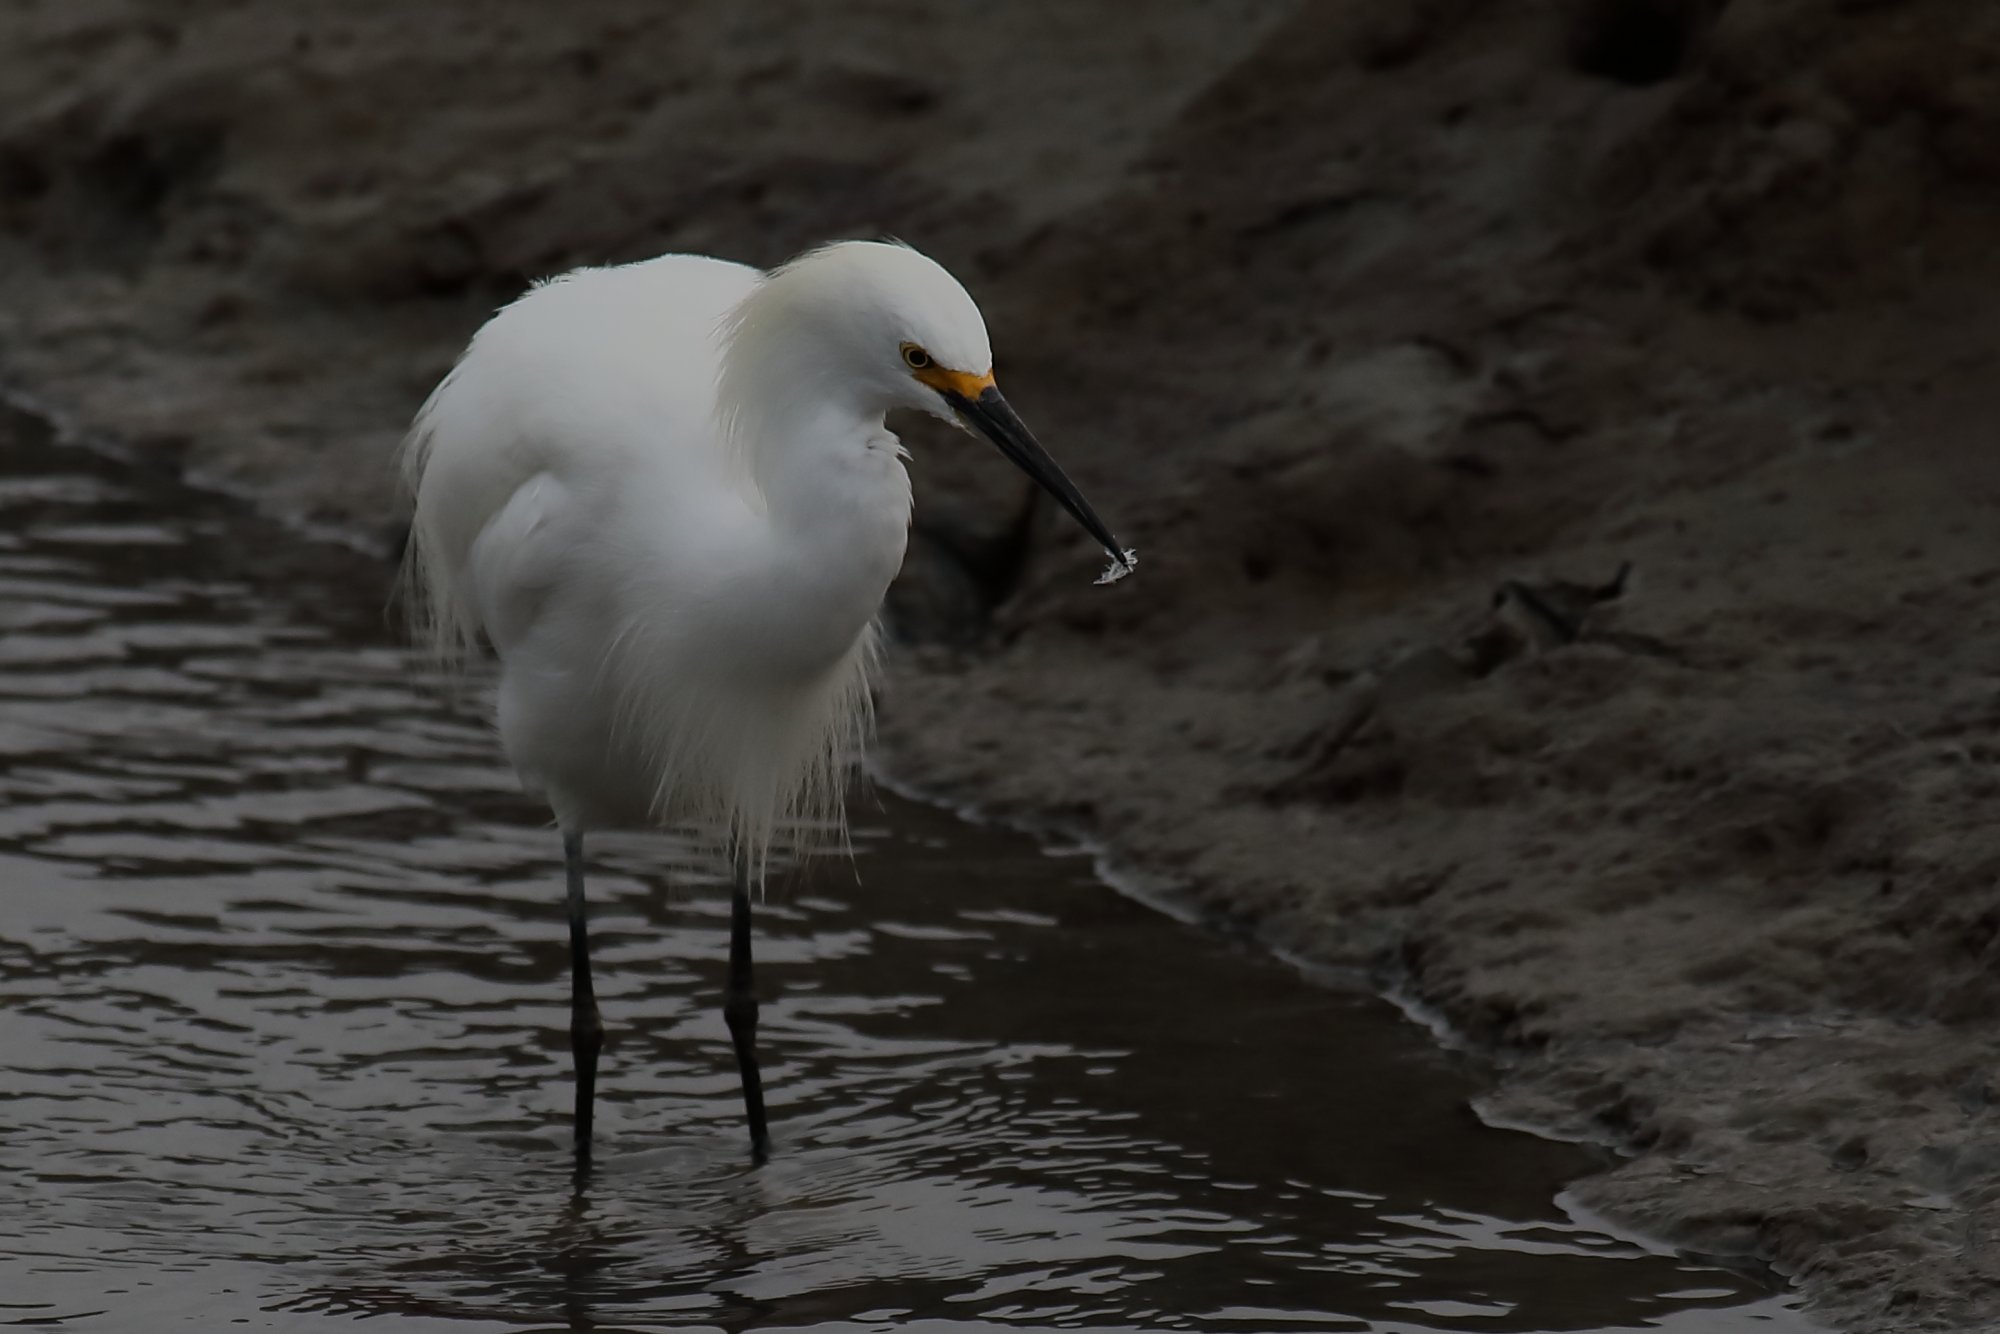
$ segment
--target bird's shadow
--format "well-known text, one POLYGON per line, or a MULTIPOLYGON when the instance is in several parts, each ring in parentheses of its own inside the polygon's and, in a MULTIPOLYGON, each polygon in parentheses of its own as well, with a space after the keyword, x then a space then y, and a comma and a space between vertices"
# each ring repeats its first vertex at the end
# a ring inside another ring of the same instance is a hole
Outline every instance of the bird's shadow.
POLYGON ((728 1291, 730 1277, 751 1271, 758 1261, 748 1241, 755 1222, 771 1205, 748 1167, 700 1182, 695 1193, 706 1197, 690 1212, 677 1207, 671 1236, 663 1236, 647 1210, 623 1207, 628 1192, 655 1197, 686 1171, 662 1173, 657 1154, 641 1152, 608 1173, 602 1160, 565 1171, 542 1223, 506 1228, 507 1205, 497 1201, 488 1221, 504 1224, 494 1231, 454 1231, 402 1258, 378 1261, 336 1280, 314 1284, 270 1308, 300 1313, 515 1321, 531 1329, 563 1329, 575 1334, 622 1328, 668 1309, 685 1316, 690 1298, 706 1297, 703 1322, 728 1330, 755 1328, 769 1317, 772 1307, 728 1291), (692 1250, 687 1264, 674 1264, 670 1252, 692 1250))

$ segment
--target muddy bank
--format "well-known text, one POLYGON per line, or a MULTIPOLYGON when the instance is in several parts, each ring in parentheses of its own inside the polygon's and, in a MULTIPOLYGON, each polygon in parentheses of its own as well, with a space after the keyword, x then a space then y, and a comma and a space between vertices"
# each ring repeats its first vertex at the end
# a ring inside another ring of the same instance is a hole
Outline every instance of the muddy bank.
POLYGON ((525 2, 464 14, 327 4, 146 6, 67 0, 0 18, 0 380, 157 461, 392 541, 386 452, 471 327, 536 273, 682 248, 769 262, 824 236, 897 232, 954 266, 986 304, 1009 393, 1147 561, 1138 579, 1096 590, 1085 542, 1045 514, 1013 542, 1019 484, 987 454, 914 425, 923 531, 897 610, 907 637, 881 711, 894 771, 1009 813, 1089 828, 1143 873, 1222 920, 1408 990, 1506 1062, 1488 1110, 1637 1149, 1583 1197, 1706 1251, 1772 1257, 1852 1329, 1975 1328, 2000 1317, 2000 1166, 1990 1067, 2000 1029, 1999 451, 1994 448, 2000 18, 1945 0, 1864 6, 1790 0, 1412 4, 1398 15, 1298 4, 1156 7, 1143 31, 1092 5, 810 7, 602 4, 558 24, 525 2), (1569 609, 1553 580, 1599 585, 1630 561, 1619 596, 1569 609))

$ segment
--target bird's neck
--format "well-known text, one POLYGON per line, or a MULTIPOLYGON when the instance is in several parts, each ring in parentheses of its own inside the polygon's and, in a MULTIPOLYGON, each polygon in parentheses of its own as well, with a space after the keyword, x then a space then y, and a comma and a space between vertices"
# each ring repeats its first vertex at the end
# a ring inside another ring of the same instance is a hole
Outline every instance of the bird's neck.
POLYGON ((808 321, 796 320, 782 302, 783 292, 767 287, 749 297, 727 341, 718 387, 718 410, 735 456, 776 519, 804 522, 855 486, 882 485, 907 491, 907 481, 884 421, 889 406, 867 390, 865 379, 846 372, 825 336, 808 321), (883 440, 892 442, 887 457, 880 457, 883 440))
POLYGON ((855 391, 849 378, 825 374, 826 359, 794 339, 781 336, 733 344, 724 372, 722 408, 733 450, 770 524, 772 553, 802 603, 787 614, 824 623, 829 636, 858 634, 879 608, 881 597, 901 564, 911 511, 911 489, 896 438, 885 428, 885 408, 855 391))
POLYGON ((853 492, 887 484, 893 487, 902 471, 894 436, 885 427, 885 412, 849 397, 812 395, 780 389, 732 411, 729 434, 740 464, 774 521, 796 525, 811 522, 816 514, 862 498, 853 492))

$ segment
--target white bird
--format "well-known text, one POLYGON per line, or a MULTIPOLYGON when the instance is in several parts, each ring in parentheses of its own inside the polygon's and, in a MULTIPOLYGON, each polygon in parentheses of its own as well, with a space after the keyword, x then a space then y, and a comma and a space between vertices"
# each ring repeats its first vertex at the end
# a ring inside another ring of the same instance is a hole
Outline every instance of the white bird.
POLYGON ((595 1077, 603 1030, 590 979, 581 841, 590 829, 654 825, 690 827, 730 854, 734 872, 729 982, 723 1009, 739 1062, 754 1156, 761 1162, 769 1145, 754 1043, 757 1007, 751 979, 750 894, 780 830, 840 829, 844 764, 866 733, 880 603, 903 558, 913 502, 903 449, 884 423, 890 410, 912 408, 983 433, 1081 522, 1113 559, 1104 579, 1121 577, 1134 562, 996 389, 987 329, 970 295, 937 263, 897 243, 840 242, 810 252, 771 272, 693 254, 577 271, 539 284, 488 321, 419 412, 400 457, 415 509, 405 570, 417 624, 448 659, 490 643, 500 659, 497 724, 507 756, 529 789, 545 795, 562 835, 568 881, 577 1162, 589 1163, 595 1077))

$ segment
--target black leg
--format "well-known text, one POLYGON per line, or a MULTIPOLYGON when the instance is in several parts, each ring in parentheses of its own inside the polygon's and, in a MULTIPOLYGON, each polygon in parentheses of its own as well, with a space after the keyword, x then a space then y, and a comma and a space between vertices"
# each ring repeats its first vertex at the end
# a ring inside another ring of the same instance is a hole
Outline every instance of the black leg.
POLYGON ((725 997, 724 1014, 738 1060, 754 1159, 760 1165, 768 1159, 769 1141, 760 1074, 755 1051, 755 1035, 760 1007, 754 991, 751 932, 750 870, 747 856, 739 850, 734 856, 729 973, 725 997))
POLYGON ((604 1032, 592 985, 586 909, 582 835, 565 833, 563 841, 567 880, 567 898, 572 972, 571 1037, 576 1080, 574 1130, 577 1165, 580 1169, 590 1164, 595 1078, 604 1032))

